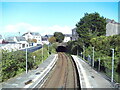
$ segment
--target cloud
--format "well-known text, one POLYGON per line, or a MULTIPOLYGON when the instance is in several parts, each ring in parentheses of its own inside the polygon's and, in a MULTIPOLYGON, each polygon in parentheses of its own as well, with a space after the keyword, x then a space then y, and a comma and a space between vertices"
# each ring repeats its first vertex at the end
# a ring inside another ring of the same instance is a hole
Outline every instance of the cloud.
POLYGON ((73 32, 71 30, 75 27, 67 26, 61 26, 57 25, 49 26, 36 26, 26 23, 17 23, 19 24, 12 25, 8 25, 4 27, 3 28, 3 32, 7 33, 8 31, 10 33, 15 32, 13 33, 21 32, 22 34, 29 31, 34 32, 39 32, 41 35, 52 34, 55 32, 62 32, 64 34, 70 34, 73 32))

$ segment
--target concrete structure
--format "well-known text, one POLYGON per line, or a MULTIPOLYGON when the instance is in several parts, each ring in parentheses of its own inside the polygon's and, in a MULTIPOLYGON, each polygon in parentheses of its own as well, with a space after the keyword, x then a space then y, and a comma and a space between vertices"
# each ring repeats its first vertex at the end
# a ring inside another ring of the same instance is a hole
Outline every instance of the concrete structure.
POLYGON ((28 42, 30 39, 30 41, 34 39, 36 39, 38 41, 35 43, 40 44, 42 43, 42 39, 40 34, 37 32, 28 32, 24 34, 21 36, 25 37, 25 38, 28 42))
POLYGON ((91 90, 98 89, 98 90, 105 89, 105 90, 109 88, 110 90, 114 90, 111 82, 108 81, 105 77, 100 74, 98 74, 100 73, 96 71, 91 67, 90 66, 87 62, 78 57, 74 55, 72 55, 72 57, 76 65, 78 71, 78 75, 80 76, 78 76, 80 80, 81 90, 86 90, 84 89, 88 90, 85 88, 89 88, 87 89, 91 88, 91 90))
POLYGON ((106 36, 109 36, 116 35, 120 34, 120 23, 118 23, 113 20, 107 19, 106 22, 107 22, 106 29, 106 36))
POLYGON ((73 29, 72 30, 72 41, 78 40, 79 37, 76 31, 76 28, 75 28, 73 29))
POLYGON ((70 34, 64 34, 64 38, 63 42, 67 42, 72 40, 72 35, 70 34))

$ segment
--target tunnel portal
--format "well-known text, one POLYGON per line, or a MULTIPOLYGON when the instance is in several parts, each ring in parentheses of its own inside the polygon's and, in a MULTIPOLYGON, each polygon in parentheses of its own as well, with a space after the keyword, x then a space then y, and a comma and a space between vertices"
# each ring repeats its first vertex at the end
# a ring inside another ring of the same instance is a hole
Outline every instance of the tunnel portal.
POLYGON ((67 50, 65 46, 58 46, 56 50, 58 52, 66 52, 67 50))

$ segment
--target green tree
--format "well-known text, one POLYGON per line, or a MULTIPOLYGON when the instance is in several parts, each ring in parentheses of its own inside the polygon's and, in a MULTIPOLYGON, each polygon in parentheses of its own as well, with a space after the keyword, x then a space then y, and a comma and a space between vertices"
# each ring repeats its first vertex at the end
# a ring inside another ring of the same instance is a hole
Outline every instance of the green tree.
POLYGON ((64 39, 64 35, 60 32, 55 32, 54 35, 55 39, 56 37, 56 42, 57 42, 61 43, 64 39))
POLYGON ((89 46, 90 42, 90 39, 97 36, 105 35, 106 29, 106 19, 105 18, 100 16, 99 13, 95 13, 97 12, 93 13, 89 13, 91 14, 85 13, 85 16, 82 18, 80 20, 76 25, 77 29, 77 32, 79 36, 82 40, 82 44, 83 43, 88 46, 89 46))
POLYGON ((48 40, 51 44, 56 42, 56 38, 53 36, 48 39, 48 40))

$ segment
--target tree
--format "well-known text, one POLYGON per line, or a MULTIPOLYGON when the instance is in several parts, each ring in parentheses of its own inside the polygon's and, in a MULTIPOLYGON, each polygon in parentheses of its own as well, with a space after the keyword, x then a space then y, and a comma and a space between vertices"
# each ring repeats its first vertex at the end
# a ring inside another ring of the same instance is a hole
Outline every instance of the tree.
POLYGON ((56 38, 53 36, 48 39, 48 40, 51 44, 56 42, 56 38))
POLYGON ((83 51, 80 43, 78 42, 80 41, 70 41, 68 42, 67 43, 67 47, 66 45, 67 51, 67 52, 72 54, 77 55, 78 52, 78 54, 82 51, 83 51))
POLYGON ((55 39, 56 37, 56 42, 57 42, 61 43, 64 39, 64 35, 60 32, 55 32, 54 35, 55 39))
POLYGON ((32 39, 31 42, 37 43, 37 40, 36 39, 32 39))
POLYGON ((89 13, 91 14, 85 13, 85 16, 82 18, 80 20, 76 25, 77 29, 77 32, 79 36, 82 40, 82 44, 83 43, 87 46, 89 46, 90 42, 90 39, 97 36, 105 35, 106 31, 106 19, 105 18, 100 16, 99 13, 95 13, 97 12, 93 13, 89 13))

